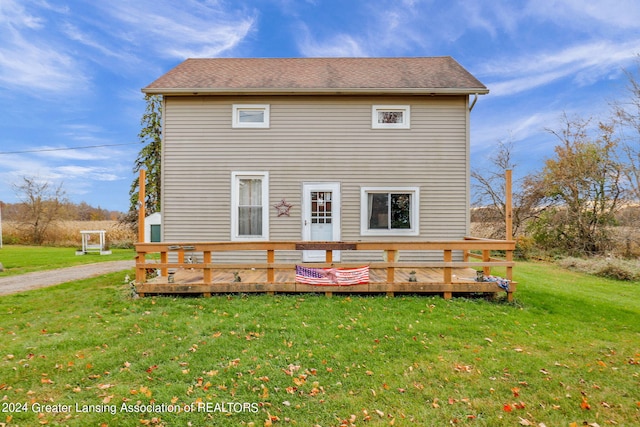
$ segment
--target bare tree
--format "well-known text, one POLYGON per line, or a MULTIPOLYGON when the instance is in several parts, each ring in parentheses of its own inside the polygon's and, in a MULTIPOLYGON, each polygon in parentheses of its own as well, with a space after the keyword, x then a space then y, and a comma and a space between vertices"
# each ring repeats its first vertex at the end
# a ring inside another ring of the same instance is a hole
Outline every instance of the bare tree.
POLYGON ((618 131, 619 131, 622 160, 625 164, 624 173, 627 180, 630 192, 632 197, 636 202, 640 202, 640 76, 636 74, 640 74, 640 56, 638 56, 636 63, 636 73, 628 70, 626 72, 628 79, 627 92, 629 96, 626 100, 613 102, 613 109, 614 118, 619 126, 618 131))
MULTIPOLYGON (((505 171, 517 167, 512 158, 513 146, 513 141, 499 141, 496 152, 490 158, 490 166, 481 170, 473 169, 471 174, 474 197, 473 203, 475 220, 481 222, 486 228, 491 230, 488 237, 495 238, 505 238, 505 231, 504 226, 506 218, 506 196, 505 192, 506 180, 505 171)), ((536 175, 529 175, 515 181, 513 186, 512 203, 512 222, 514 236, 521 232, 529 220, 537 217, 542 210, 546 207, 543 203, 544 198, 536 175)))
POLYGON ((48 182, 42 181, 35 177, 30 177, 24 176, 19 184, 14 184, 13 187, 17 196, 21 201, 18 207, 20 213, 18 221, 21 227, 27 231, 31 242, 35 244, 41 244, 45 241, 47 229, 53 221, 60 219, 66 200, 62 184, 55 186, 48 182))

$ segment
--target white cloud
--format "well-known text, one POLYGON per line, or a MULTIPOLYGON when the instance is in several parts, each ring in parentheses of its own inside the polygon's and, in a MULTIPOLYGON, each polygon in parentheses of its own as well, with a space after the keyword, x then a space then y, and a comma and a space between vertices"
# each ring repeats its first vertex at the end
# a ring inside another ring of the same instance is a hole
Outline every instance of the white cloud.
POLYGON ((114 58, 121 60, 125 60, 129 57, 123 54, 119 51, 107 47, 100 43, 97 39, 92 37, 72 23, 67 22, 62 25, 63 31, 70 40, 80 43, 92 49, 100 54, 111 58, 110 61, 114 58))
POLYGON ((626 30, 630 28, 638 28, 640 17, 640 3, 636 0, 593 1, 575 0, 550 0, 544 1, 530 0, 527 10, 528 15, 550 21, 566 27, 571 27, 582 30, 586 33, 601 32, 612 33, 626 30))
POLYGON ((116 35, 128 44, 138 45, 138 50, 148 49, 161 56, 182 59, 189 57, 216 57, 237 46, 252 30, 255 22, 255 13, 226 11, 220 4, 214 2, 204 3, 192 0, 188 0, 178 3, 165 0, 131 2, 126 0, 100 3, 105 11, 118 19, 124 26, 123 31, 116 35))
POLYGON ((107 168, 102 167, 71 165, 57 167, 52 169, 52 172, 68 180, 76 180, 81 179, 85 180, 106 181, 112 181, 119 180, 120 177, 110 172, 107 168))
POLYGON ((49 162, 62 159, 69 160, 82 160, 87 161, 104 159, 106 156, 98 155, 92 150, 69 150, 59 147, 45 147, 36 148, 43 151, 37 153, 36 155, 49 162))
POLYGON ((12 0, 4 0, 0 8, 0 39, 4 40, 0 46, 0 86, 11 89, 16 88, 38 95, 40 91, 55 92, 63 92, 71 89, 78 90, 86 86, 87 78, 81 74, 77 61, 51 40, 43 35, 45 20, 33 14, 12 0))
POLYGON ((369 56, 367 52, 362 47, 360 42, 350 35, 344 34, 336 35, 327 40, 321 42, 313 39, 306 28, 301 32, 304 32, 299 41, 299 48, 304 56, 315 57, 358 57, 369 56))
POLYGON ((500 60, 486 63, 479 73, 489 76, 496 76, 502 79, 487 84, 493 96, 503 96, 516 94, 550 84, 564 78, 570 78, 578 86, 587 85, 613 74, 620 74, 622 69, 633 61, 637 56, 640 40, 633 40, 623 43, 616 43, 609 41, 590 42, 574 46, 550 53, 528 54, 519 58, 504 58, 500 60))
POLYGON ((25 10, 22 3, 12 0, 3 0, 0 4, 0 25, 4 26, 9 25, 15 28, 20 28, 39 29, 43 27, 43 19, 33 15, 25 10))
POLYGON ((362 21, 354 16, 354 27, 337 32, 331 32, 323 29, 314 33, 311 29, 313 23, 297 22, 296 39, 298 48, 303 56, 316 57, 340 57, 397 56, 413 48, 425 46, 428 42, 421 32, 424 28, 417 20, 418 14, 415 9, 415 2, 411 1, 399 6, 395 3, 388 6, 377 4, 364 8, 365 17, 362 21))

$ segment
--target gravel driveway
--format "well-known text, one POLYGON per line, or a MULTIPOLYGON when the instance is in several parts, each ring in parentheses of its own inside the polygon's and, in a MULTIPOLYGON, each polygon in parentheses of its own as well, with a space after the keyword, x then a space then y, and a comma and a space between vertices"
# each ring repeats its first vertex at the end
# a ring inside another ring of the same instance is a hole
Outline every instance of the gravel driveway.
POLYGON ((135 266, 135 260, 126 260, 122 261, 112 261, 95 263, 44 271, 23 274, 21 275, 0 278, 0 295, 5 295, 59 284, 63 283, 97 276, 109 273, 131 269, 135 266))

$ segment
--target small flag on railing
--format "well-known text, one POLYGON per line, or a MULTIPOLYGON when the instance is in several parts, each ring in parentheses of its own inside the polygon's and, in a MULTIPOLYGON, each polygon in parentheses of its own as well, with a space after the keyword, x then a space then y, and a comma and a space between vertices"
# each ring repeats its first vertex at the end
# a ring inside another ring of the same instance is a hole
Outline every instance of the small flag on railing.
POLYGON ((296 282, 301 284, 320 285, 349 286, 369 283, 369 266, 365 266, 357 268, 313 268, 296 265, 296 282))

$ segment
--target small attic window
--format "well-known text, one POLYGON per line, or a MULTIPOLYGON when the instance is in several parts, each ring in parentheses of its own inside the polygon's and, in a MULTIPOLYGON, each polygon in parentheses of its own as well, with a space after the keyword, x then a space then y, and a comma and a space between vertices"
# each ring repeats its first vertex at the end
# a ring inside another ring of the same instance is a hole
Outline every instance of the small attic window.
POLYGON ((374 105, 372 108, 372 129, 410 129, 410 106, 406 105, 374 105))
POLYGON ((233 104, 233 114, 232 127, 237 128, 269 128, 269 104, 233 104))

